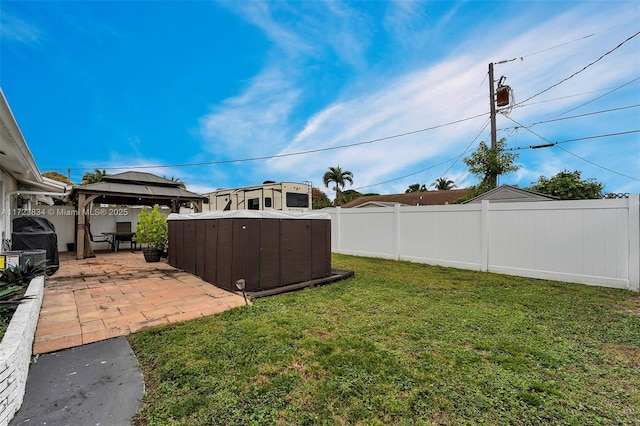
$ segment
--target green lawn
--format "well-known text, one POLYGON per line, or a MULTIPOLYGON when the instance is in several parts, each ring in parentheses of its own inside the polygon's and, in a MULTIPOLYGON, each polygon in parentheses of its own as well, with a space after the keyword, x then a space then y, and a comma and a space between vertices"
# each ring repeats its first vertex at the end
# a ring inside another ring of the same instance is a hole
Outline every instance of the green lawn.
POLYGON ((640 295, 633 292, 483 273, 402 262, 333 255, 333 267, 355 270, 356 278, 313 289, 255 300, 253 307, 239 308, 211 317, 131 335, 130 342, 145 374, 146 394, 135 424, 231 425, 370 424, 576 424, 640 424, 640 295))

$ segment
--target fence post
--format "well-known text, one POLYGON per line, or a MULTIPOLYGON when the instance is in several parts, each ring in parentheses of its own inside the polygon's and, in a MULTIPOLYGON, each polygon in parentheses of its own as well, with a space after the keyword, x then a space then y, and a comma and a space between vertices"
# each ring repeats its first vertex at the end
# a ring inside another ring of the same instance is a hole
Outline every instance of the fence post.
POLYGON ((400 205, 398 202, 394 207, 394 222, 395 228, 394 233, 395 231, 394 246, 394 258, 396 261, 400 259, 400 205))
POLYGON ((630 194, 628 199, 629 205, 628 215, 629 219, 629 263, 628 261, 629 271, 628 275, 629 279, 629 290, 640 291, 640 194, 630 194))
POLYGON ((342 234, 341 227, 341 207, 339 206, 335 208, 336 212, 336 252, 340 253, 341 251, 341 232, 342 234))
POLYGON ((489 264, 489 200, 483 200, 481 203, 481 271, 487 272, 489 264))

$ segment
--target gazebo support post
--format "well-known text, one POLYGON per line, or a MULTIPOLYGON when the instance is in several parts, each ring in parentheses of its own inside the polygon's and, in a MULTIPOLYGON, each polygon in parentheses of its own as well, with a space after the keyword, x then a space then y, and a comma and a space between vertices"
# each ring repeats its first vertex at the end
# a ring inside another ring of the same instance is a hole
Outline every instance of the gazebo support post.
POLYGON ((86 225, 88 222, 86 215, 91 213, 88 208, 91 204, 99 195, 86 195, 81 192, 78 196, 77 207, 78 221, 77 219, 76 248, 76 259, 80 260, 85 258, 85 244, 88 240, 86 232, 86 225))

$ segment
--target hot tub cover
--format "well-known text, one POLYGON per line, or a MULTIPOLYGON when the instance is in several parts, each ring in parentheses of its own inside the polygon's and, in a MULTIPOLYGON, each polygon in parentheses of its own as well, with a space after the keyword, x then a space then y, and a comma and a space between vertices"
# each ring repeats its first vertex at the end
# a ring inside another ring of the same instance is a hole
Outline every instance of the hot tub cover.
POLYGON ((278 211, 266 211, 244 210, 236 210, 232 211, 212 211, 200 213, 195 213, 181 214, 173 213, 168 216, 167 220, 182 220, 205 219, 243 219, 247 218, 260 219, 307 219, 330 220, 331 216, 327 213, 317 212, 300 212, 278 211))

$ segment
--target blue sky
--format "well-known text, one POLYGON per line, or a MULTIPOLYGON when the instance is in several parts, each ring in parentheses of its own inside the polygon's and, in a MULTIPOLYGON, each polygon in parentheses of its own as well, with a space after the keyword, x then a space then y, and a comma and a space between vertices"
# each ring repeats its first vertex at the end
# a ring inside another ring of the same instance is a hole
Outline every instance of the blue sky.
POLYGON ((402 192, 413 183, 429 184, 444 175, 463 187, 477 183, 462 161, 483 141, 489 141, 488 63, 495 62, 495 80, 504 75, 514 94, 515 106, 497 116, 498 137, 507 137, 506 146, 519 154, 520 171, 501 177, 500 183, 528 186, 542 175, 549 177, 565 169, 582 171, 582 178, 595 178, 606 184, 605 191, 640 193, 640 36, 640 2, 632 2, 368 1, 347 2, 157 1, 15 2, 1 1, 0 84, 41 171, 71 172, 72 181, 79 182, 84 171, 100 168, 116 174, 124 167, 182 179, 192 191, 205 192, 217 188, 258 184, 265 180, 310 181, 333 198, 333 193, 322 185, 322 175, 332 165, 354 172, 354 190, 386 194, 402 192), (545 149, 525 149, 550 142, 564 142, 545 149))

